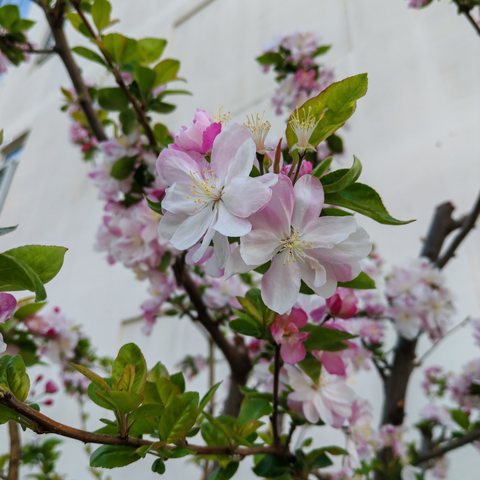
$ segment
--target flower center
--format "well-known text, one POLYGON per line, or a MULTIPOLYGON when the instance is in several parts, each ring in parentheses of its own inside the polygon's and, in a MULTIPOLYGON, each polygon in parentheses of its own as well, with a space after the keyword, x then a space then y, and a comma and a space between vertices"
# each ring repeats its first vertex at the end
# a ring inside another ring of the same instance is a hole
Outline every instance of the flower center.
POLYGON ((216 203, 221 200, 223 193, 223 187, 219 188, 217 185, 217 179, 214 173, 209 169, 205 169, 200 176, 197 172, 189 172, 192 179, 192 184, 191 191, 193 198, 193 202, 204 205, 212 202, 216 203))
POLYGON ((271 127, 270 121, 265 121, 258 113, 247 116, 244 126, 249 129, 251 133, 256 146, 257 153, 265 153, 266 149, 265 145, 265 141, 268 133, 271 127))
POLYGON ((309 142, 314 131, 324 114, 322 113, 318 121, 312 113, 310 106, 306 112, 304 108, 302 110, 302 115, 300 115, 300 110, 297 109, 290 120, 290 124, 294 132, 297 137, 297 141, 295 145, 298 150, 304 150, 315 149, 309 142))
POLYGON ((288 238, 281 240, 279 253, 286 252, 287 256, 285 262, 285 263, 289 263, 296 262, 301 259, 304 255, 306 250, 312 247, 310 243, 305 241, 301 238, 303 234, 295 227, 293 225, 291 228, 291 234, 288 238))

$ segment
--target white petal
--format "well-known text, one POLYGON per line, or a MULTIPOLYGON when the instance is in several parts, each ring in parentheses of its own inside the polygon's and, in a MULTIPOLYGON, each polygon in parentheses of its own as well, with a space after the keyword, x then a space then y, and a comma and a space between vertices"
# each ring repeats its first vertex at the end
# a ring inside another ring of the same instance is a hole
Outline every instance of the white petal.
POLYGON ((280 314, 284 314, 292 308, 298 297, 300 286, 300 272, 299 265, 295 262, 289 261, 288 257, 286 253, 282 253, 275 256, 269 269, 262 278, 261 286, 262 298, 265 304, 272 310, 280 314))
POLYGON ((294 185, 295 204, 292 219, 292 224, 303 230, 303 226, 313 220, 318 219, 318 218, 323 207, 324 197, 324 191, 319 179, 310 175, 303 175, 294 185))
POLYGON ((223 193, 222 200, 229 211, 235 215, 242 218, 248 217, 262 208, 270 199, 272 195, 271 189, 266 186, 257 179, 248 177, 249 178, 237 178, 232 180, 225 188, 223 193))
POLYGON ((256 148, 248 129, 238 124, 229 124, 216 138, 213 145, 211 157, 211 167, 219 178, 224 180, 226 183, 239 176, 245 177, 249 175, 252 168, 255 157, 256 148))
POLYGON ((205 234, 215 217, 215 212, 210 208, 204 208, 194 215, 187 217, 182 223, 171 238, 171 242, 176 249, 183 250, 189 248, 199 241, 201 237, 205 234))
POLYGON ((157 171, 161 177, 170 185, 176 182, 187 181, 191 176, 192 172, 199 172, 199 168, 196 161, 184 152, 172 148, 168 148, 162 151, 157 161, 157 171))
POLYGON ((356 220, 351 216, 347 216, 345 217, 321 217, 305 225, 302 230, 304 234, 303 239, 311 244, 313 248, 331 248, 337 244, 344 241, 353 233, 357 230, 356 220))
POLYGON ((190 215, 196 213, 199 209, 199 204, 195 202, 192 193, 192 185, 184 182, 179 183, 175 183, 166 190, 165 197, 162 201, 162 208, 166 211, 173 213, 182 213, 190 215))
POLYGON ((243 259, 247 264, 254 265, 261 265, 271 260, 279 246, 280 240, 272 230, 257 229, 252 231, 246 236, 241 238, 240 243, 240 253, 243 259))
POLYGON ((251 228, 251 224, 248 220, 234 216, 228 210, 222 202, 219 202, 217 207, 218 211, 218 216, 216 221, 214 225, 214 229, 218 232, 226 236, 233 237, 240 237, 245 235, 250 232, 251 228))

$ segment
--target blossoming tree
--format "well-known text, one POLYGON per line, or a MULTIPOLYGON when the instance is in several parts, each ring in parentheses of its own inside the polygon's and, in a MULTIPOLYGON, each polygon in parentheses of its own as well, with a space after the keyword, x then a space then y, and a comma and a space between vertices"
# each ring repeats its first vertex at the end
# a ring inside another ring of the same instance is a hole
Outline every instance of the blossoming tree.
MULTIPOLYGON (((24 246, 0 254, 0 330, 3 335, 0 363, 0 423, 8 423, 11 442, 7 479, 18 480, 20 460, 41 452, 44 479, 54 478, 55 444, 30 445, 21 453, 18 425, 42 435, 57 435, 100 446, 90 453, 91 468, 118 468, 149 457, 153 473, 163 474, 174 459, 190 456, 203 468, 203 477, 212 480, 233 478, 242 460, 253 456, 253 473, 260 478, 297 479, 315 478, 416 479, 432 474, 442 479, 447 452, 480 439, 478 360, 472 360, 462 373, 448 376, 440 367, 426 368, 423 388, 431 399, 417 425, 404 425, 406 391, 413 369, 422 367, 415 348, 420 337, 427 334, 434 346, 447 336, 455 309, 441 272, 480 216, 480 198, 465 219, 453 220, 451 203, 438 206, 420 258, 410 266, 398 266, 387 275, 366 231, 357 224, 355 213, 396 228, 407 222, 392 217, 373 188, 358 181, 363 167, 356 157, 350 168, 332 169, 332 158, 317 154, 319 145, 326 140, 331 153, 340 152, 337 131, 350 118, 367 89, 367 74, 357 74, 337 82, 314 60, 324 50, 309 33, 283 38, 278 48, 258 57, 263 65, 273 64, 280 82, 294 81, 293 94, 275 98, 276 105, 290 109, 285 134, 270 143, 270 124, 257 114, 241 124, 203 110, 192 111, 193 121, 172 135, 155 114, 173 111, 168 96, 189 93, 169 86, 178 81, 179 61, 161 58, 167 42, 156 38, 135 39, 106 31, 114 26, 109 0, 36 0, 50 25, 57 53, 71 78, 73 89, 64 89, 65 110, 72 120, 71 140, 80 147, 105 208, 96 244, 110 263, 119 262, 149 282, 151 297, 141 305, 147 334, 162 315, 185 316, 201 326, 228 363, 230 377, 201 393, 189 390, 182 372, 170 373, 161 362, 148 366, 138 345, 124 344, 113 361, 98 358, 79 328, 69 323, 58 308, 44 314, 45 284, 60 272, 65 248, 24 246), (31 382, 26 368, 47 357, 61 365, 64 387, 106 411, 95 432, 59 423, 43 412, 58 386, 39 377, 31 382), (371 365, 384 384, 382 424, 374 426, 372 408, 350 385, 348 379, 371 365), (71 52, 103 66, 116 84, 104 88, 86 84, 71 52), (345 435, 347 447, 296 439, 298 429, 340 429, 345 435), (69 47, 63 28, 68 20, 93 46, 69 47), (211 402, 223 392, 225 400, 222 414, 215 413, 211 402), (34 291, 35 297, 18 300, 9 292, 34 291), (415 428, 419 436, 408 439, 404 433, 415 428), (453 231, 452 243, 442 248, 453 231), (454 404, 443 402, 449 395, 454 404)), ((9 63, 18 64, 39 51, 26 38, 32 22, 21 18, 16 6, 0 6, 0 50, 9 63)), ((188 358, 181 363, 193 376, 202 366, 198 359, 188 358)), ((478 338, 478 322, 473 324, 478 338)))

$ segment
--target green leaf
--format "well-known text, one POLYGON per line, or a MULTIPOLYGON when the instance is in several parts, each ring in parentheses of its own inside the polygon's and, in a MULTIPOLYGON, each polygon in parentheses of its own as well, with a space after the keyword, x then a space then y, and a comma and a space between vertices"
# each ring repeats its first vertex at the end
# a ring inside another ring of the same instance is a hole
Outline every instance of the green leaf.
POLYGON ((326 454, 324 449, 320 448, 321 449, 316 449, 308 453, 306 459, 308 465, 310 469, 319 469, 328 467, 332 465, 333 463, 329 457, 326 454))
POLYGON ((180 61, 173 59, 165 59, 157 64, 154 69, 156 75, 155 86, 162 85, 177 79, 177 75, 180 68, 180 61))
POLYGON ((129 392, 125 391, 109 391, 108 394, 109 397, 112 401, 115 406, 117 411, 121 414, 125 414, 134 411, 141 404, 142 400, 142 396, 136 393, 129 392))
POLYGON ((195 423, 199 412, 198 410, 199 396, 197 392, 187 392, 178 395, 171 399, 165 409, 164 414, 160 420, 159 427, 160 436, 163 441, 168 443, 172 443, 177 441, 183 439, 195 423))
POLYGON ((95 0, 92 6, 91 10, 91 14, 94 22, 99 31, 101 31, 109 25, 110 23, 111 6, 109 0, 95 0))
POLYGON ((222 468, 221 466, 217 468, 209 475, 208 480, 228 480, 232 478, 238 470, 239 464, 238 462, 229 462, 227 466, 222 468))
POLYGON ((130 464, 140 459, 141 458, 134 447, 122 446, 103 445, 94 451, 90 457, 90 466, 98 468, 109 468, 107 469, 122 467, 130 464))
POLYGON ((0 356, 0 385, 7 389, 19 400, 23 402, 27 398, 30 386, 30 381, 26 369, 25 364, 21 356, 17 355, 13 356, 7 355, 0 356))
POLYGON ((106 50, 114 62, 121 65, 136 61, 138 53, 138 42, 135 40, 118 33, 110 33, 102 36, 103 44, 106 50))
POLYGON ((451 409, 450 412, 451 417, 462 429, 466 430, 468 429, 470 425, 470 421, 469 416, 466 412, 460 409, 451 409))
POLYGON ((87 378, 103 390, 110 391, 110 387, 106 381, 100 376, 88 368, 82 365, 74 363, 70 363, 70 366, 76 370, 87 378))
POLYGON ((72 48, 72 51, 78 55, 84 58, 94 62, 103 65, 101 66, 106 66, 106 64, 103 58, 98 54, 92 50, 88 48, 81 46, 77 46, 72 48))
POLYGON ((362 166, 360 162, 357 157, 354 157, 354 161, 352 167, 349 169, 340 169, 332 172, 324 176, 321 181, 325 193, 332 193, 340 191, 351 185, 358 179, 360 175, 362 170, 362 166))
POLYGON ((348 282, 338 282, 338 286, 346 288, 359 289, 359 290, 366 289, 375 289, 376 285, 375 281, 365 272, 361 272, 356 278, 348 282))
MULTIPOLYGON (((14 231, 18 226, 17 224, 16 226, 4 227, 0 227, 0 236, 2 236, 14 231)), ((0 144, 1 146, 1 142, 0 140, 0 144)))
POLYGON ((139 65, 135 67, 133 75, 139 86, 142 93, 146 95, 151 92, 155 84, 156 79, 156 75, 155 71, 149 68, 139 65))
POLYGON ((14 316, 19 320, 22 321, 27 317, 31 316, 35 314, 43 308, 46 304, 46 302, 32 302, 21 306, 21 307, 17 309, 14 316))
POLYGON ((88 30, 84 24, 82 19, 78 13, 72 12, 68 12, 66 16, 72 26, 79 32, 86 37, 91 37, 90 31, 88 30))
POLYGON ((109 392, 100 387, 96 383, 91 383, 87 389, 87 393, 89 397, 94 403, 103 408, 114 411, 118 408, 117 407, 114 402, 110 396, 109 392))
POLYGON ((322 366, 318 359, 314 357, 311 353, 308 353, 303 361, 299 363, 299 367, 316 383, 320 377, 322 366))
POLYGON ((38 275, 25 263, 14 258, 12 258, 4 254, 0 254, 0 291, 17 291, 28 290, 36 293, 36 301, 43 301, 46 297, 46 292, 38 275))
POLYGON ((163 53, 168 41, 164 39, 147 37, 142 39, 138 40, 138 51, 142 62, 149 64, 159 59, 163 53))
POLYGON ((256 58, 256 61, 261 65, 279 65, 283 62, 283 58, 281 54, 277 52, 266 52, 256 58))
POLYGON ((329 351, 336 351, 346 349, 347 345, 344 340, 355 338, 355 335, 352 335, 346 332, 316 325, 308 324, 302 330, 310 333, 309 337, 304 344, 308 350, 329 351))
POLYGON ((327 138, 326 141, 327 146, 330 151, 330 152, 339 154, 343 153, 344 149, 343 142, 342 138, 339 135, 333 134, 327 138))
POLYGON ((271 454, 260 457, 260 459, 253 469, 254 473, 259 477, 272 478, 278 477, 287 473, 289 469, 289 464, 287 459, 271 454))
POLYGON ((312 175, 318 178, 322 177, 327 171, 330 167, 333 160, 333 156, 330 156, 321 161, 312 171, 312 175))
POLYGON ((229 324, 230 328, 234 331, 243 335, 259 338, 263 337, 263 330, 261 326, 252 318, 247 316, 243 316, 245 317, 232 320, 229 324))
POLYGON ((323 208, 321 212, 321 216, 351 216, 354 215, 350 212, 348 212, 339 208, 333 207, 332 208, 326 207, 328 208, 323 208))
POLYGON ((216 392, 220 386, 222 382, 220 381, 211 387, 208 391, 202 398, 199 405, 199 411, 203 411, 211 400, 212 400, 216 392))
POLYGON ((19 247, 3 252, 3 254, 22 262, 28 265, 38 276, 43 283, 47 283, 57 275, 63 265, 65 254, 68 248, 56 246, 28 245, 19 247))
POLYGON ((325 203, 340 206, 360 213, 382 224, 395 225, 401 225, 413 222, 414 220, 403 221, 396 219, 389 214, 384 205, 381 198, 375 190, 369 186, 359 183, 355 183, 339 192, 325 194, 325 203))
POLYGON ((112 166, 110 171, 110 175, 117 180, 124 180, 128 178, 132 174, 134 165, 135 165, 136 159, 135 157, 129 157, 125 156, 115 161, 112 166))
POLYGON ((13 24, 20 19, 20 13, 18 7, 15 5, 8 4, 0 7, 0 23, 6 30, 10 30, 13 24))
POLYGON ((123 91, 117 87, 106 87, 98 90, 97 95, 98 101, 101 107, 107 110, 112 111, 119 111, 127 109, 129 105, 129 102, 123 91))
POLYGON ((166 469, 165 464, 162 459, 159 458, 155 460, 151 468, 153 472, 162 475, 165 473, 166 469))
MULTIPOLYGON (((359 74, 334 83, 324 90, 318 95, 306 101, 302 106, 298 108, 298 114, 300 119, 304 119, 309 113, 314 116, 318 123, 310 138, 309 144, 316 146, 332 134, 346 122, 355 111, 357 100, 366 95, 368 83, 367 74, 359 74)), ((287 141, 290 148, 296 143, 297 137, 291 125, 292 116, 290 116, 287 126, 286 133, 287 141)))
POLYGON ((122 346, 116 358, 113 363, 112 372, 112 390, 119 391, 124 391, 138 394, 143 396, 144 389, 147 376, 147 368, 144 356, 138 346, 132 343, 122 346))
POLYGON ((266 400, 261 398, 257 398, 245 397, 242 403, 238 419, 239 424, 242 425, 251 420, 255 420, 259 419, 264 416, 272 414, 272 406, 270 402, 266 400))

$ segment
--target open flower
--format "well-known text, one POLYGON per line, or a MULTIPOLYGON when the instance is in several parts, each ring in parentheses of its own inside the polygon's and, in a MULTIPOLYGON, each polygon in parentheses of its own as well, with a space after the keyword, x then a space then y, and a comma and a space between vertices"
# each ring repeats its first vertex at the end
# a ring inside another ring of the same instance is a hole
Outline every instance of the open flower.
POLYGON ((290 314, 286 315, 278 315, 271 327, 271 332, 274 339, 277 344, 281 345, 280 352, 282 358, 285 363, 294 364, 303 360, 307 354, 303 344, 309 336, 309 332, 301 332, 299 329, 306 325, 308 318, 306 313, 302 310, 298 308, 293 308, 290 314))
POLYGON ((261 179, 249 177, 255 157, 255 145, 248 130, 240 125, 231 124, 219 134, 213 145, 210 164, 203 158, 197 160, 181 151, 171 148, 166 149, 160 154, 157 164, 157 169, 168 185, 162 207, 166 213, 159 223, 159 234, 170 240, 174 247, 182 251, 193 246, 203 237, 202 246, 195 252, 194 260, 199 259, 203 256, 212 239, 220 244, 224 237, 240 237, 250 232, 251 224, 248 217, 264 206, 271 197, 271 190, 261 179))
POLYGON ((337 287, 337 281, 349 281, 356 277, 361 271, 360 261, 367 256, 371 248, 371 244, 365 231, 358 227, 353 217, 319 217, 323 204, 323 189, 318 179, 310 175, 304 175, 296 183, 294 188, 288 176, 280 175, 278 182, 272 189, 272 199, 261 211, 249 217, 254 229, 240 240, 240 254, 247 265, 262 265, 271 260, 270 267, 262 279, 261 287, 263 300, 268 307, 281 315, 291 309, 297 299, 302 280, 316 293, 324 298, 332 295, 337 287))
POLYGON ((354 391, 347 385, 342 377, 331 375, 323 369, 317 383, 315 383, 306 375, 302 371, 295 367, 286 365, 285 368, 287 372, 289 385, 293 388, 293 392, 289 394, 288 400, 294 402, 299 402, 302 407, 302 413, 309 422, 313 423, 317 423, 320 419, 328 425, 339 428, 343 425, 344 421, 350 417, 352 413, 352 405, 354 401, 354 391))

